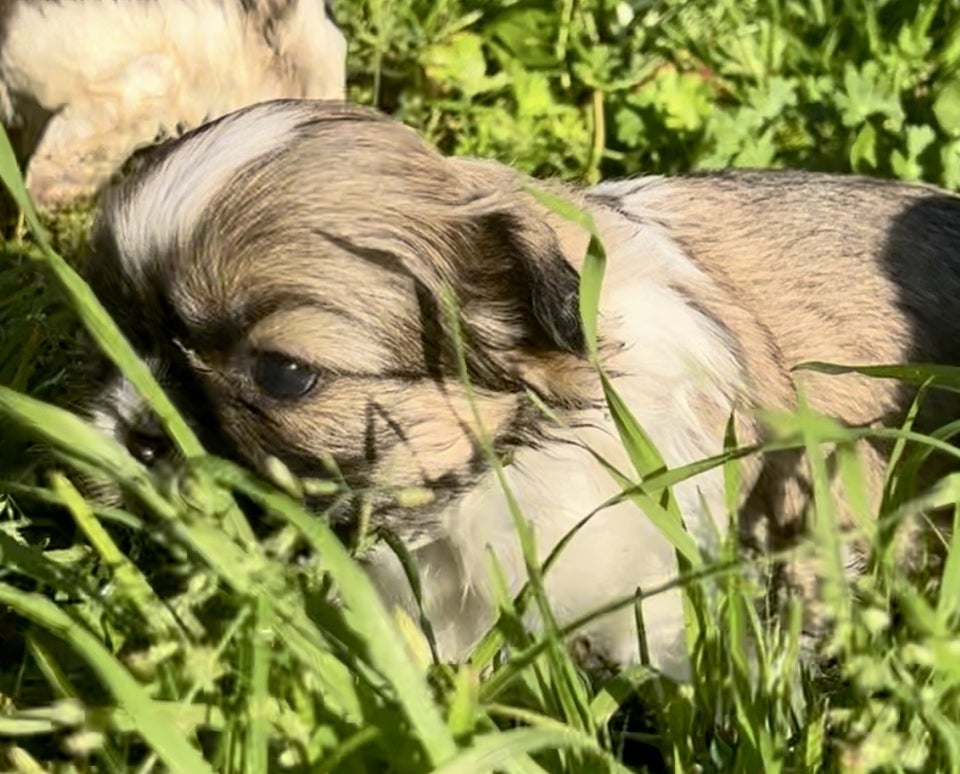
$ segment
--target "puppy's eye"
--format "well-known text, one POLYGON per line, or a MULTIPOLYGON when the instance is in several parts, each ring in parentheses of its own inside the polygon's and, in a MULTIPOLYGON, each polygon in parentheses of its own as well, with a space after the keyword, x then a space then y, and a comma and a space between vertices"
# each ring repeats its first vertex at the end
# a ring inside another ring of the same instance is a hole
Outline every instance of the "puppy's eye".
POLYGON ((266 352, 257 354, 253 364, 252 375, 255 383, 259 389, 269 397, 279 400, 293 400, 304 396, 314 387, 318 378, 317 372, 307 365, 299 361, 277 353, 266 352))

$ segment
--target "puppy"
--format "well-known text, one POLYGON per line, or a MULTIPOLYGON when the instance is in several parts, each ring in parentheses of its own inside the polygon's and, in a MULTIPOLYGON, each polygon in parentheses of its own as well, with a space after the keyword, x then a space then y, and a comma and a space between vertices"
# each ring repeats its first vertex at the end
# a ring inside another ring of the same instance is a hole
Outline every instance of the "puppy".
POLYGON ((18 158, 26 167, 27 184, 36 201, 46 209, 95 192, 138 147, 255 102, 278 97, 343 98, 346 44, 322 0, 0 0, 0 118, 13 137, 18 158))
MULTIPOLYGON (((519 173, 496 163, 440 156, 409 129, 366 109, 307 101, 274 101, 244 109, 170 143, 136 177, 107 192, 88 275, 93 288, 213 450, 257 466, 273 455, 302 476, 324 476, 328 454, 352 486, 369 492, 416 485, 433 494, 427 507, 405 508, 387 494, 373 500, 372 523, 395 531, 413 552, 423 580, 425 603, 443 657, 461 658, 492 620, 491 553, 515 593, 527 578, 510 508, 479 440, 481 422, 502 460, 509 487, 535 532, 541 560, 586 516, 620 491, 605 463, 631 471, 587 353, 578 312, 578 281, 588 235, 537 204, 519 173), (460 313, 476 415, 458 372, 457 347, 444 310, 445 288, 452 292, 460 313), (552 410, 535 408, 531 392, 552 410)), ((933 188, 822 174, 739 171, 609 182, 584 190, 558 188, 594 216, 609 255, 600 308, 601 356, 616 388, 672 468, 719 453, 731 414, 743 444, 765 437, 753 410, 794 408, 801 387, 811 407, 851 425, 898 421, 910 395, 894 382, 790 371, 805 360, 863 364, 920 361, 960 362, 960 200, 933 188)), ((615 599, 662 584, 676 574, 676 553, 644 514, 630 502, 604 508, 582 526, 545 576, 556 617, 570 622, 615 599)), ((786 451, 745 465, 742 522, 769 525, 768 540, 799 530, 810 493, 802 459, 786 451)), ((128 384, 117 376, 105 384, 93 420, 148 463, 164 457, 170 449, 128 384)), ((672 675, 684 675, 683 617, 678 591, 669 591, 643 601, 647 645, 654 665, 672 675)), ((674 494, 691 533, 708 552, 727 518, 721 471, 713 470, 678 484, 674 494)), ((629 608, 594 620, 582 633, 592 654, 620 665, 639 659, 634 611, 629 608)), ((373 550, 369 569, 388 602, 412 608, 412 596, 392 552, 373 550)), ((864 444, 862 459, 878 496, 884 463, 883 450, 864 444)), ((357 515, 347 507, 333 516, 349 526, 357 515)))

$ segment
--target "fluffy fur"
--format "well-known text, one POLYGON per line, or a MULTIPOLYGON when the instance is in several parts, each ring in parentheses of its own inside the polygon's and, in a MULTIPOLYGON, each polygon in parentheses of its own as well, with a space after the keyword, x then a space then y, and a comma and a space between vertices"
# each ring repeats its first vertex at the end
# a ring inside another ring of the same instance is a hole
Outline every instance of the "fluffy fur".
MULTIPOLYGON (((520 507, 533 524, 543 558, 584 517, 619 491, 599 457, 627 472, 630 468, 585 352, 577 311, 577 284, 587 235, 543 209, 523 191, 524 178, 498 163, 440 157, 412 131, 368 110, 328 104, 281 100, 253 107, 173 142, 152 163, 105 199, 89 280, 214 450, 260 465, 273 454, 301 475, 325 475, 328 454, 353 486, 375 492, 373 522, 394 529, 414 552, 424 583, 425 605, 445 657, 460 658, 491 619, 490 551, 516 592, 526 578, 510 511, 477 442, 478 426, 457 373, 454 343, 443 313, 444 288, 451 288, 462 313, 468 368, 482 422, 509 463, 504 472, 520 507), (316 376, 316 384, 299 399, 275 399, 257 385, 263 353, 278 353, 316 376), (412 485, 429 488, 434 501, 425 508, 402 508, 388 489, 412 485), (528 399, 532 390, 559 419, 549 420, 528 399)), ((959 360, 960 200, 932 188, 817 174, 744 171, 615 182, 567 193, 593 214, 606 244, 609 263, 601 301, 602 354, 617 389, 673 467, 718 453, 731 414, 743 442, 763 437, 753 409, 791 408, 802 386, 812 407, 854 425, 897 420, 910 396, 896 383, 790 371, 799 362, 873 363, 959 360)), ((659 585, 675 575, 675 553, 642 513, 629 502, 601 510, 579 531, 545 579, 560 621, 573 620, 610 600, 659 585)), ((779 453, 747 464, 741 521, 774 544, 801 529, 808 494, 804 464, 794 453, 779 453)), ((643 602, 645 622, 653 664, 676 676, 684 673, 682 612, 676 591, 643 602)), ((708 549, 725 517, 719 471, 680 483, 675 493, 692 533, 708 549)), ((593 655, 621 664, 639 658, 633 612, 629 609, 598 619, 583 632, 593 655)), ((139 451, 144 414, 115 381, 94 413, 99 425, 139 451)), ((412 607, 412 596, 390 551, 374 551, 369 569, 388 601, 412 607)), ((883 470, 882 450, 864 445, 866 471, 877 485, 883 470)), ((354 524, 355 512, 346 507, 334 515, 344 529, 354 524)), ((930 405, 953 416, 952 404, 930 405)))
POLYGON ((27 185, 41 206, 60 205, 80 195, 92 194, 138 148, 249 104, 278 97, 343 98, 346 44, 321 0, 0 0, 0 118, 13 134, 19 158, 27 167, 27 185))

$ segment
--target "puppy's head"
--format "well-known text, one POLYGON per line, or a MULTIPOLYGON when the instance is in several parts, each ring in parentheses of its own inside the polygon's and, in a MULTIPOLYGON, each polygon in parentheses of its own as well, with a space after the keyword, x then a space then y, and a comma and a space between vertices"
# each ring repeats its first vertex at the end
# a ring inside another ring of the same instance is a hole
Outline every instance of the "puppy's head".
MULTIPOLYGON (((280 100, 247 108, 171 143, 104 202, 88 278, 97 294, 200 432, 210 449, 257 465, 274 455, 300 475, 323 475, 331 458, 354 487, 417 486, 432 488, 439 504, 471 485, 485 468, 475 415, 458 372, 458 351, 463 353, 480 420, 499 450, 536 441, 540 420, 526 393, 530 388, 554 406, 583 400, 587 376, 577 302, 578 279, 553 228, 522 192, 516 174, 498 165, 443 158, 425 145, 414 132, 371 111, 329 103, 280 100), (461 326, 451 325, 450 306, 458 308, 461 326)), ((99 422, 148 462, 161 451, 155 430, 125 383, 115 378, 104 389, 96 414, 99 422)), ((430 514, 410 514, 383 504, 374 516, 405 532, 430 533, 430 514)))

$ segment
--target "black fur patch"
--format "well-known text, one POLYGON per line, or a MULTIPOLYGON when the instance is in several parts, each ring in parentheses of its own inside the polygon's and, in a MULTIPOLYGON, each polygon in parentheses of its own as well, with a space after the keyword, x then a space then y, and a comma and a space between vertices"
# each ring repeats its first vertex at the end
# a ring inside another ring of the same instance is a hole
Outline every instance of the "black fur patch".
POLYGON ((544 271, 544 266, 526 267, 530 273, 531 295, 530 301, 534 316, 557 346, 562 350, 578 355, 583 355, 586 349, 585 338, 579 311, 579 275, 557 249, 544 263, 548 270, 544 271))

